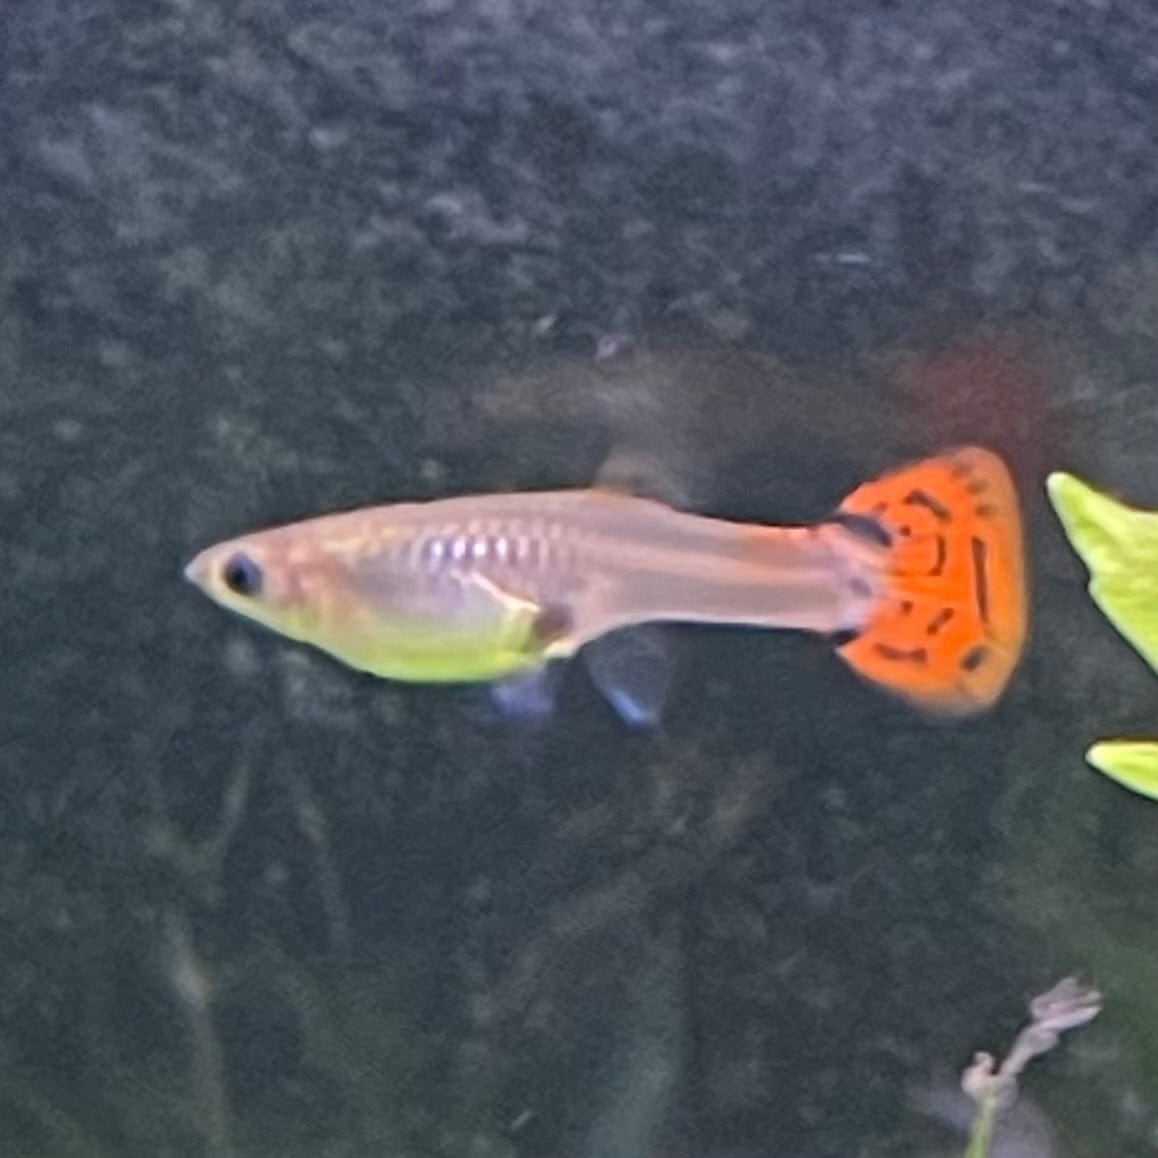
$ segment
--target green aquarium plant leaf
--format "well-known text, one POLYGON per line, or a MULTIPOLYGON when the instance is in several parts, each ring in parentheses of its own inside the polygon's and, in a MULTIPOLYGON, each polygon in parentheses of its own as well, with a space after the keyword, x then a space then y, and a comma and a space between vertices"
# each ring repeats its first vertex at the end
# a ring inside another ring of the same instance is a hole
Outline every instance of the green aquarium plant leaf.
POLYGON ((1095 603, 1130 644, 1158 671, 1158 512, 1134 509, 1065 472, 1054 472, 1047 480, 1048 494, 1070 542, 1091 573, 1088 589, 1095 603))
POLYGON ((1158 800, 1158 740, 1123 740, 1100 741, 1091 746, 1086 754, 1087 761, 1095 768, 1126 787, 1142 795, 1158 800))
MULTIPOLYGON (((1094 602, 1124 638, 1137 650, 1154 671, 1158 672, 1158 512, 1134 508, 1065 472, 1054 472, 1047 479, 1047 493, 1071 544, 1090 572, 1088 589, 1094 602)), ((1158 741, 1122 740, 1096 742, 1086 753, 1086 760, 1096 769, 1139 794, 1158 800, 1158 741)))

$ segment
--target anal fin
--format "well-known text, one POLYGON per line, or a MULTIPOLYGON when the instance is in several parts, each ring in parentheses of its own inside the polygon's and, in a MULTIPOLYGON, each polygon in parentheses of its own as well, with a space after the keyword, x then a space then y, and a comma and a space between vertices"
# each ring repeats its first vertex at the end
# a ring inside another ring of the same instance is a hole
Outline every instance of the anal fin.
POLYGON ((553 715, 556 707, 562 678, 563 665, 559 663, 546 663, 507 676, 491 684, 489 690, 491 700, 504 717, 531 726, 543 723, 553 715))

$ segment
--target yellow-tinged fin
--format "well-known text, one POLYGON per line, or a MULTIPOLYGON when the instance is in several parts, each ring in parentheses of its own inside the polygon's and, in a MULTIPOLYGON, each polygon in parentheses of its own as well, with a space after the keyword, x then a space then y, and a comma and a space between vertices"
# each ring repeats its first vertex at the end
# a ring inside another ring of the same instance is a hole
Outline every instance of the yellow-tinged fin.
POLYGON ((1158 741, 1146 740, 1109 740, 1095 743, 1086 753, 1086 759, 1093 767, 1134 792, 1158 801, 1158 741))
POLYGON ((979 447, 962 447, 896 470, 862 485, 843 501, 839 514, 871 518, 889 537, 886 592, 858 634, 838 648, 839 654, 861 675, 930 710, 958 716, 984 710, 1000 697, 1019 661, 1027 633, 1027 594, 1022 525, 1016 489, 1001 458, 979 447))
POLYGON ((1158 512, 1141 510, 1127 505, 1066 472, 1055 472, 1047 478, 1047 492, 1069 541, 1090 572, 1088 590, 1094 602, 1125 639, 1158 671, 1158 512))

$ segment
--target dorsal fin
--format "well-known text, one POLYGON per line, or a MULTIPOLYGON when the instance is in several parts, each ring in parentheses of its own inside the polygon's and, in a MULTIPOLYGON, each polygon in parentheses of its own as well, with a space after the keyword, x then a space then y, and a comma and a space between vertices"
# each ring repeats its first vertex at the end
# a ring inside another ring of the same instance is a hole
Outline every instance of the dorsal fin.
POLYGON ((621 446, 612 449, 598 471, 593 484, 598 489, 657 500, 678 509, 689 509, 693 502, 692 489, 677 471, 672 470, 662 456, 650 450, 639 450, 621 446))

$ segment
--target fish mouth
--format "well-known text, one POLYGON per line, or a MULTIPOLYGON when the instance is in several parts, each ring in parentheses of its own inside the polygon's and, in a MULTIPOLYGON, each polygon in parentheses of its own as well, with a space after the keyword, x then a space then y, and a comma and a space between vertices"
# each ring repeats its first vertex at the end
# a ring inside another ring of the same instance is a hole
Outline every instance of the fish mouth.
POLYGON ((183 575, 186 580, 198 587, 203 587, 208 573, 208 563, 205 556, 206 552, 201 552, 187 563, 183 570, 183 575))

